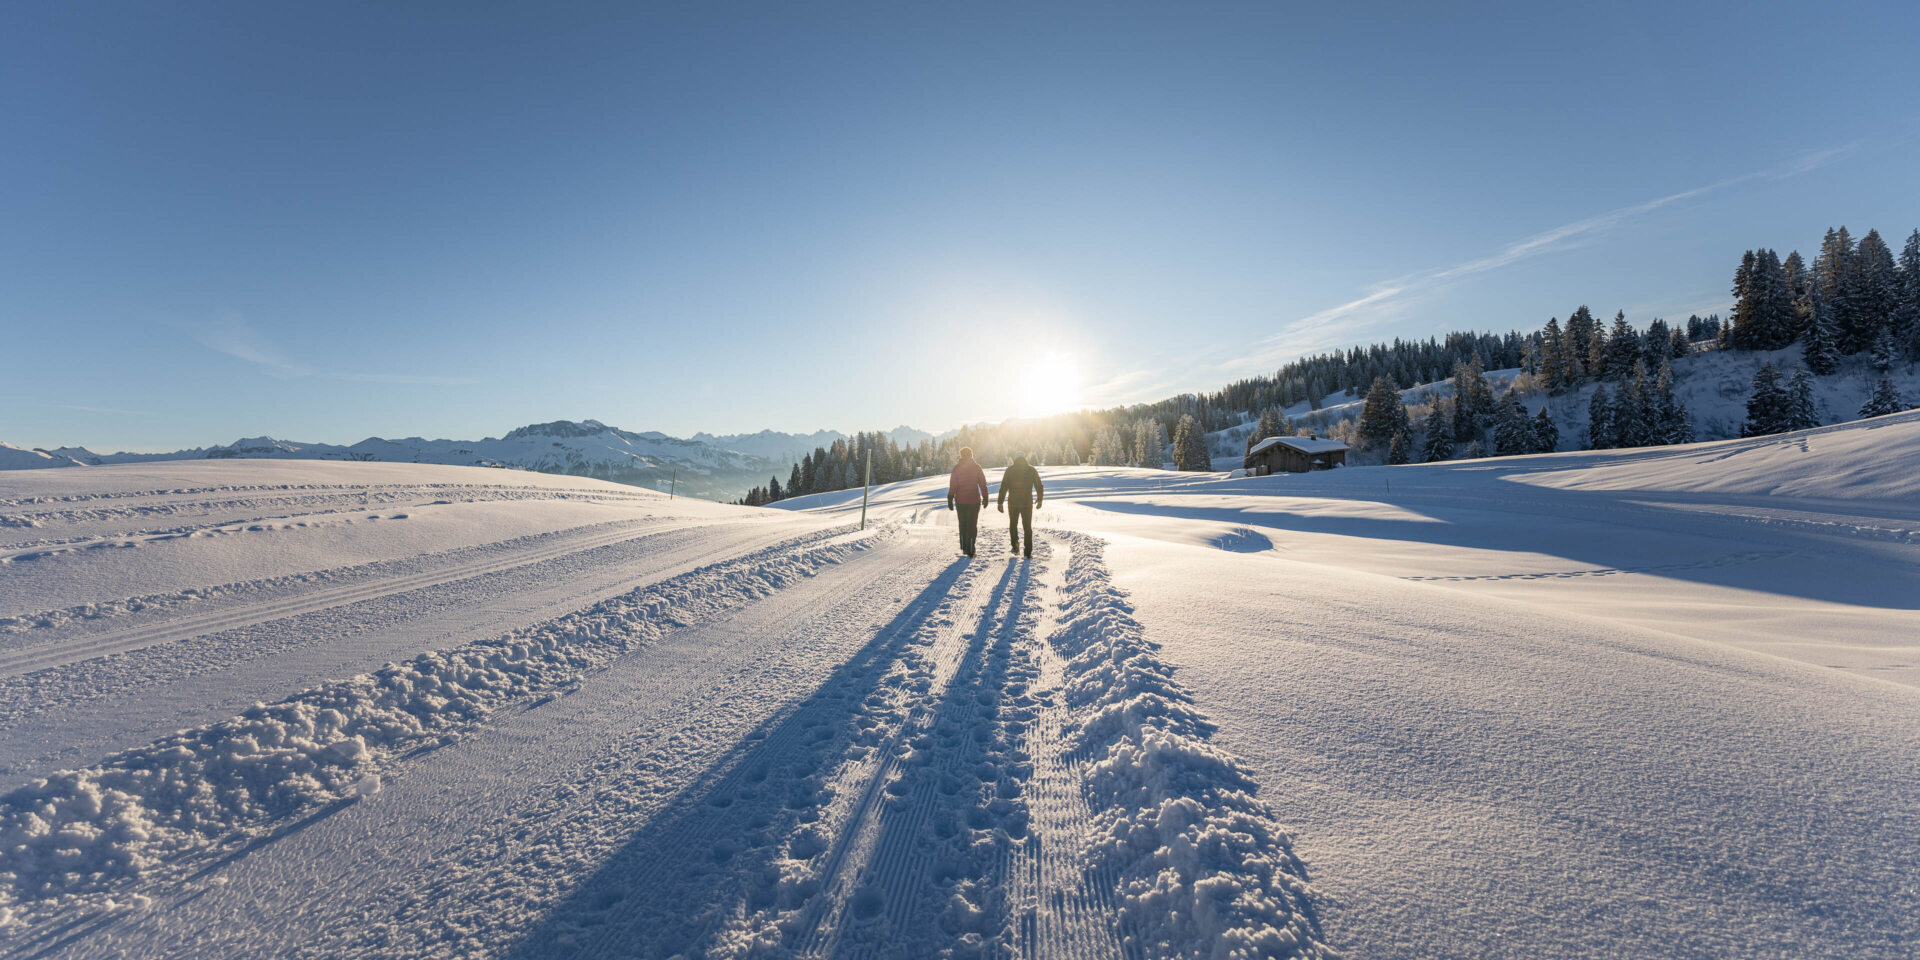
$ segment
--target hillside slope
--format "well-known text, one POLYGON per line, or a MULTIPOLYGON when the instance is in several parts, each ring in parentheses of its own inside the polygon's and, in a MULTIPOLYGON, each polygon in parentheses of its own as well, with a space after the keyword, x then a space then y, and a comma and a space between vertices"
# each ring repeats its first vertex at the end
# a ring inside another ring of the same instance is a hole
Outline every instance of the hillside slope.
POLYGON ((33 466, 66 466, 124 464, 203 459, 334 460, 478 466, 587 477, 716 500, 732 500, 789 466, 787 460, 775 460, 694 440, 677 439, 657 432, 634 432, 608 426, 595 420, 550 422, 519 427, 500 437, 471 441, 418 438, 387 439, 372 437, 348 446, 287 441, 266 436, 240 439, 230 444, 155 454, 97 454, 84 448, 68 447, 53 451, 0 450, 0 469, 33 466), (37 463, 29 456, 35 452, 45 454, 37 463))

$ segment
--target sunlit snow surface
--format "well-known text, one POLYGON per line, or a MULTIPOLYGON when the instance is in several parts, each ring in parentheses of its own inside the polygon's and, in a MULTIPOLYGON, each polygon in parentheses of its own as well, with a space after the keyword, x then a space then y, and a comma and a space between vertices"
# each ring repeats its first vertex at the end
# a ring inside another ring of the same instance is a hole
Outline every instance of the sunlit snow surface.
POLYGON ((876 489, 862 533, 858 491, 789 500, 782 511, 727 507, 575 478, 423 465, 221 460, 0 473, 0 956, 792 956, 1911 957, 1920 939, 1920 651, 1920 413, 1760 440, 1245 479, 1125 469, 1049 467, 1035 558, 1011 560, 997 512, 984 516, 980 559, 957 557, 941 479, 876 489))

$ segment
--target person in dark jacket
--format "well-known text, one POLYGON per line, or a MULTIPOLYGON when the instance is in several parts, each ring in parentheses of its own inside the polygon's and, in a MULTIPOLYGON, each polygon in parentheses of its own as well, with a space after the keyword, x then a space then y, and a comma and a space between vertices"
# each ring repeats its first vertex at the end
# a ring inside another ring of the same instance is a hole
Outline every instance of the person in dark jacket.
POLYGON ((975 460, 971 446, 963 446, 959 452, 960 459, 951 473, 947 501, 949 509, 958 512, 960 548, 967 557, 974 557, 978 516, 990 493, 983 468, 975 460))
POLYGON ((1024 456, 1016 456, 1004 472, 1000 486, 998 508, 1002 513, 1008 513, 1013 552, 1020 553, 1022 549, 1022 526, 1024 522, 1024 556, 1030 558, 1032 554, 1032 524, 1033 512, 1044 501, 1044 486, 1037 471, 1024 456), (1012 499, 1012 511, 1008 510, 1008 500, 1012 499))

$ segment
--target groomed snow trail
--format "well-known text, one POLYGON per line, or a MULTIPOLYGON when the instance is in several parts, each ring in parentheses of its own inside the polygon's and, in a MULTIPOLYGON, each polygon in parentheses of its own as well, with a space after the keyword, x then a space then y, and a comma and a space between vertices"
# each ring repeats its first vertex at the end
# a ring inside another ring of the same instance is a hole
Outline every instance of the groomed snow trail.
POLYGON ((1255 943, 1233 924, 1173 935, 1145 918, 1172 898, 1230 900, 1253 888, 1270 896, 1258 956, 1321 956, 1304 887, 1247 877, 1246 864, 1293 867, 1285 836, 1267 825, 1234 835, 1250 857, 1226 871, 1205 856, 1145 864, 1126 851, 1148 833, 1196 826, 1168 815, 1240 786, 1229 759, 1173 771, 1152 761, 1169 732, 1128 710, 1162 716, 1180 695, 1161 670, 1150 692, 1137 681, 1147 650, 1100 562, 1097 540, 1043 535, 1036 558, 1018 561, 989 539, 975 561, 954 556, 948 530, 912 527, 801 536, 608 599, 582 612, 310 692, 0 796, 9 921, 0 951, 35 956, 573 957, 690 956, 1151 958, 1212 955, 1212 943, 1255 943), (63 873, 48 856, 84 867, 63 873))
MULTIPOLYGON (((152 739, 167 731, 229 715, 253 701, 272 701, 301 686, 370 669, 390 660, 461 644, 475 636, 521 628, 721 559, 761 549, 795 533, 793 527, 758 524, 652 522, 584 535, 497 544, 428 571, 334 589, 309 590, 259 607, 241 606, 201 615, 165 617, 143 629, 170 634, 165 642, 112 655, 81 657, 72 650, 96 642, 84 633, 72 646, 59 639, 70 632, 55 628, 45 646, 68 662, 22 675, 0 677, 0 787, 152 739)), ((331 582, 325 570, 305 583, 331 582)))
POLYGON ((826 535, 804 537, 643 588, 540 626, 388 666, 370 675, 324 685, 272 706, 258 704, 241 716, 109 758, 100 766, 39 779, 0 797, 0 898, 11 920, 109 910, 116 895, 150 899, 214 855, 243 853, 313 812, 371 794, 412 759, 480 729, 514 707, 533 709, 578 689, 585 679, 653 644, 667 631, 720 617, 728 610, 775 593, 873 546, 876 535, 826 535))
MULTIPOLYGON (((652 534, 691 528, 694 524, 661 525, 656 522, 640 521, 612 524, 614 529, 567 531, 550 542, 528 549, 485 551, 483 557, 411 575, 382 577, 370 582, 307 591, 294 596, 167 620, 160 623, 69 639, 62 636, 39 644, 17 641, 0 648, 0 677, 10 677, 177 640, 210 634, 437 586, 522 567, 652 534)), ((56 613, 19 618, 26 621, 54 622, 56 613)), ((156 600, 142 606, 158 606, 156 600)))

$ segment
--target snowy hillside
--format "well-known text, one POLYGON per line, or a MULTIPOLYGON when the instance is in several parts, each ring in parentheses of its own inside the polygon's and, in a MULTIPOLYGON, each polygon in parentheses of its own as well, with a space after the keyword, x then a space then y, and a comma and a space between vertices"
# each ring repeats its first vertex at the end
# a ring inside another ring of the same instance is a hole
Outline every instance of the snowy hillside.
POLYGON ((77 466, 83 464, 64 451, 44 451, 24 449, 0 442, 0 470, 40 469, 44 468, 77 466))
MULTIPOLYGON (((679 494, 728 501, 789 466, 788 460, 773 460, 695 440, 673 438, 657 432, 635 433, 590 420, 553 422, 520 427, 500 437, 476 441, 369 438, 349 446, 284 441, 270 437, 245 438, 226 445, 160 454, 97 454, 82 447, 45 451, 55 462, 32 462, 21 456, 32 451, 0 452, 0 457, 21 460, 20 466, 89 465, 140 463, 197 459, 261 459, 356 460, 493 467, 586 477, 660 490, 674 486, 679 494)), ((13 468, 8 460, 0 462, 0 469, 13 468)))
MULTIPOLYGON (((0 473, 0 956, 449 957, 845 956, 1514 958, 1912 956, 1920 915, 1911 861, 1920 833, 1920 412, 1754 440, 1238 479, 1127 468, 1049 468, 1034 559, 1011 560, 999 514, 988 512, 978 561, 958 557, 942 478, 877 488, 861 533, 857 489, 757 509, 691 501, 591 479, 436 465, 223 458, 0 473)), ((568 439, 549 424, 510 441, 568 439)))
MULTIPOLYGON (((1755 372, 1766 362, 1791 371, 1800 361, 1800 347, 1771 351, 1705 351, 1673 362, 1675 395, 1691 414, 1696 439, 1709 440, 1739 437, 1746 415, 1745 407, 1755 372)), ((1865 354, 1844 358, 1837 373, 1814 379, 1817 412, 1823 425, 1857 420, 1876 377, 1865 354)), ((1587 384, 1564 394, 1551 396, 1539 389, 1523 388, 1519 394, 1530 415, 1546 406, 1558 429, 1561 450, 1584 450, 1591 398, 1598 385, 1614 391, 1616 384, 1587 384)), ((1337 393, 1324 396, 1317 408, 1305 402, 1284 410, 1298 430, 1351 438, 1366 398, 1337 393)), ((1209 433, 1209 446, 1222 469, 1237 467, 1253 422, 1209 433)), ((1403 388, 1399 393, 1416 423, 1436 400, 1453 396, 1451 380, 1403 388)), ((1903 396, 1920 401, 1920 366, 1899 363, 1891 376, 1903 396)), ((1522 376, 1519 369, 1487 371, 1486 378, 1495 395, 1506 392, 1522 376)))

